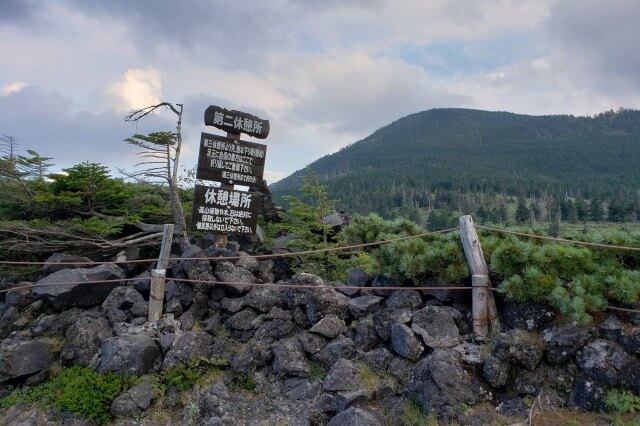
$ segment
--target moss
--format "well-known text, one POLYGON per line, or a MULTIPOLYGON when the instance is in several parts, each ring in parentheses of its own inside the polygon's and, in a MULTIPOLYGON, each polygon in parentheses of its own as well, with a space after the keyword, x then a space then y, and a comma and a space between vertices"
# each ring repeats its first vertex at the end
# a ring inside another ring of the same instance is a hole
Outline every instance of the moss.
POLYGON ((424 414, 422 406, 417 402, 410 399, 406 399, 404 404, 403 415, 401 421, 402 426, 438 426, 437 417, 433 415, 428 416, 424 414))
POLYGON ((327 373, 325 369, 320 364, 310 360, 309 365, 309 380, 314 381, 323 381, 326 377, 327 373))

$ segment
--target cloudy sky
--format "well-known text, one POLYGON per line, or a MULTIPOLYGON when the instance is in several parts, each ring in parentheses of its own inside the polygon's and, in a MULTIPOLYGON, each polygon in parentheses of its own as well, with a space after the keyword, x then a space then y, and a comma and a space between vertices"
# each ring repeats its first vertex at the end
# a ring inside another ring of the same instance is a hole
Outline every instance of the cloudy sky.
POLYGON ((463 107, 533 114, 562 114, 587 115, 618 107, 640 108, 640 24, 640 2, 636 0, 275 0, 136 0, 0 0, 0 133, 16 137, 22 149, 33 149, 53 159, 59 169, 85 161, 104 163, 113 170, 135 164, 135 152, 122 141, 134 133, 173 129, 176 119, 169 113, 162 113, 135 126, 122 121, 127 111, 162 101, 184 104, 184 166, 195 166, 200 131, 219 132, 203 125, 203 111, 211 104, 252 113, 271 121, 265 176, 271 183, 407 114, 437 107, 463 107))

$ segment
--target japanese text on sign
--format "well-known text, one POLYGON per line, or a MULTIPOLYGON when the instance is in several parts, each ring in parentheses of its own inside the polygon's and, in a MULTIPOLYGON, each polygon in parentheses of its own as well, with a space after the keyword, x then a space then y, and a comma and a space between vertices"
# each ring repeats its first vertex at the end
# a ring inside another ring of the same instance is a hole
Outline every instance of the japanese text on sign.
POLYGON ((196 185, 194 196, 194 206, 192 216, 192 229, 197 230, 249 234, 254 233, 256 227, 260 201, 256 193, 251 193, 240 191, 196 185))
POLYGON ((243 141, 238 141, 213 134, 202 133, 198 166, 196 177, 200 179, 222 181, 226 183, 245 184, 252 186, 261 183, 263 173, 266 151, 266 146, 259 144, 243 141))

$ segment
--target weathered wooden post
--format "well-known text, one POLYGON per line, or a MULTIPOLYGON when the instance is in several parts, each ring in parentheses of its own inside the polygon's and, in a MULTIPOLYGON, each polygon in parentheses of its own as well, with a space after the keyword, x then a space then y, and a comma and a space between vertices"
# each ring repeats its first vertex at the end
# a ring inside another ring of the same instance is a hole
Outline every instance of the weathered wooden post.
POLYGON ((170 253, 172 242, 174 228, 174 224, 164 224, 163 235, 161 248, 156 268, 152 269, 151 274, 150 292, 148 322, 157 322, 162 316, 165 286, 166 270, 170 253))
POLYGON ((490 283, 488 267, 482 251, 480 242, 471 215, 467 215, 459 217, 459 231, 465 254, 472 277, 472 309, 473 329, 475 334, 486 337, 495 335, 500 332, 500 325, 494 298, 490 288, 490 283))

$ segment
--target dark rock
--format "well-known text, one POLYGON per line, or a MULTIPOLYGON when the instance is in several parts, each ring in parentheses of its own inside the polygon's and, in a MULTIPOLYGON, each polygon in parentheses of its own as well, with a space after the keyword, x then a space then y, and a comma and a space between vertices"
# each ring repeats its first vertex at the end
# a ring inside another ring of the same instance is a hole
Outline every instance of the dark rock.
POLYGON ((393 358, 393 355, 386 348, 382 347, 377 349, 366 352, 362 354, 362 358, 364 362, 368 365, 375 371, 381 372, 386 371, 390 363, 393 358))
POLYGON ((565 324, 560 327, 544 330, 543 337, 547 344, 547 359, 551 364, 560 365, 573 358, 576 353, 591 337, 591 333, 587 328, 571 324, 565 324))
POLYGON ((483 347, 478 344, 470 342, 464 342, 452 348, 460 354, 462 361, 466 364, 473 366, 478 367, 482 366, 483 362, 483 347))
POLYGON ((389 290, 380 290, 380 288, 401 287, 397 282, 383 275, 377 275, 374 276, 371 282, 371 287, 374 288, 373 292, 376 296, 386 297, 392 292, 389 290))
POLYGON ((532 395, 539 395, 543 388, 552 388, 566 393, 570 391, 573 385, 576 369, 572 363, 561 367, 550 367, 542 365, 536 369, 531 371, 525 370, 520 370, 516 372, 514 381, 512 386, 512 390, 521 395, 527 394, 532 395))
POLYGON ((147 321, 148 320, 144 317, 136 317, 131 320, 130 324, 136 326, 140 326, 146 323, 147 321))
POLYGON ((640 328, 635 328, 629 332, 625 332, 620 338, 620 342, 624 348, 628 353, 633 354, 640 355, 640 328))
POLYGON ((191 285, 177 282, 173 281, 169 281, 165 287, 165 300, 169 302, 174 299, 178 300, 183 308, 185 310, 189 308, 195 299, 196 295, 196 291, 194 289, 191 285))
POLYGON ((304 351, 310 355, 314 355, 325 347, 327 343, 325 339, 318 335, 308 332, 303 332, 297 335, 297 336, 304 351))
POLYGON ((166 369, 174 367, 180 363, 185 362, 195 357, 203 357, 207 358, 210 356, 213 337, 209 334, 205 332, 185 332, 175 341, 172 347, 167 353, 162 364, 162 369, 166 369))
POLYGON ((310 330, 313 333, 319 334, 330 339, 337 337, 338 335, 346 333, 347 329, 344 320, 333 314, 329 314, 323 318, 318 321, 310 330))
MULTIPOLYGON (((75 323, 80 316, 84 314, 84 310, 76 308, 64 311, 57 315, 42 315, 35 321, 35 325, 32 330, 32 334, 35 336, 64 336, 68 328, 75 323)), ((0 330, 2 329, 2 325, 0 321, 0 330)))
POLYGON ((496 413, 513 418, 524 419, 528 418, 529 412, 529 408, 521 398, 515 397, 508 397, 498 401, 496 408, 496 413))
POLYGON ((135 317, 148 317, 149 305, 147 301, 142 300, 135 303, 134 304, 129 310, 130 314, 135 317))
POLYGON ((283 377, 288 376, 307 377, 309 373, 309 367, 302 346, 296 337, 281 340, 273 344, 272 348, 274 356, 273 365, 274 374, 283 377))
POLYGON ((226 324, 229 328, 243 331, 250 330, 254 328, 254 321, 257 316, 255 312, 251 309, 247 308, 235 314, 228 319, 226 324))
POLYGON ((188 312, 190 312, 196 320, 201 320, 207 316, 209 311, 208 304, 209 300, 207 294, 203 292, 197 291, 194 296, 193 302, 189 308, 188 312))
POLYGON ((414 312, 411 329, 422 338, 426 346, 433 348, 445 348, 455 346, 461 342, 461 338, 454 319, 456 316, 461 317, 461 314, 453 308, 445 307, 428 306, 418 311, 414 312))
POLYGON ((161 352, 159 347, 150 337, 143 335, 129 335, 109 338, 104 341, 101 346, 101 360, 97 370, 99 372, 116 372, 122 374, 140 376, 156 369, 160 362, 161 352))
POLYGON ((114 335, 111 327, 106 319, 102 317, 96 317, 86 314, 79 317, 74 324, 67 329, 65 342, 60 355, 60 362, 64 365, 78 364, 84 366, 91 366, 96 363, 99 355, 102 342, 114 335))
POLYGON ((355 391, 342 392, 338 392, 335 396, 334 401, 334 410, 338 413, 344 411, 350 407, 357 404, 363 403, 368 401, 370 397, 369 392, 365 389, 360 389, 355 391))
POLYGON ((603 322, 598 325, 598 335, 602 338, 611 340, 618 341, 624 332, 623 326, 615 314, 610 314, 603 322))
POLYGON ((51 300, 58 309, 63 309, 73 307, 87 308, 101 304, 112 290, 116 287, 122 285, 122 281, 97 285, 78 284, 90 281, 97 281, 120 280, 124 278, 124 271, 115 264, 104 264, 90 269, 67 269, 56 272, 38 281, 37 286, 32 289, 33 293, 51 300), (47 285, 56 283, 67 283, 62 285, 47 285))
POLYGON ((184 331, 188 331, 192 329, 195 324, 196 320, 191 310, 190 310, 181 315, 179 320, 180 322, 180 330, 184 331))
MULTIPOLYGON (((19 311, 24 309, 35 301, 37 297, 30 289, 26 288, 27 289, 15 289, 4 293, 4 300, 6 305, 16 307, 19 311)), ((19 283, 18 287, 21 285, 19 283)))
POLYGON ((492 387, 501 387, 505 385, 509 377, 510 366, 509 362, 503 361, 489 354, 485 360, 482 371, 483 376, 492 387))
POLYGON ((361 385, 361 379, 359 370, 354 363, 344 358, 339 358, 331 368, 323 382, 323 389, 327 391, 357 391, 361 385))
POLYGON ((293 318, 291 312, 287 310, 284 310, 278 307, 273 307, 264 317, 265 320, 292 320, 293 318))
POLYGON ((415 309, 419 308, 422 304, 422 299, 419 292, 410 290, 398 290, 390 293, 388 298, 385 303, 386 309, 400 309, 404 308, 415 309))
MULTIPOLYGON (((216 281, 211 265, 210 260, 182 260, 181 263, 182 268, 189 279, 200 281, 216 281)), ((195 245, 188 245, 183 251, 181 258, 184 259, 191 259, 205 257, 209 256, 199 247, 195 245)))
POLYGON ((542 356, 544 348, 544 342, 536 335, 532 334, 520 329, 512 330, 507 333, 500 333, 492 339, 492 354, 499 359, 509 362, 522 364, 527 369, 532 370, 538 365, 542 356))
POLYGON ((399 355, 408 359, 414 360, 418 359, 424 350, 424 346, 420 342, 411 329, 405 325, 401 324, 394 324, 391 328, 391 342, 393 351, 399 355))
POLYGON ((542 303, 529 301, 525 302, 506 301, 503 305, 500 317, 503 328, 506 331, 519 328, 525 329, 531 331, 538 331, 547 323, 555 318, 555 311, 547 305, 542 303))
POLYGON ((475 404, 484 392, 479 385, 460 365, 459 355, 454 350, 435 349, 433 353, 419 362, 413 370, 409 391, 423 407, 426 414, 436 413, 446 419, 455 416, 460 411, 462 404, 475 404))
POLYGON ((152 387, 148 380, 143 380, 132 387, 124 393, 113 400, 110 407, 110 414, 115 417, 132 417, 140 414, 149 407, 154 396, 154 392, 152 387))
POLYGON ((628 370, 634 360, 616 343, 601 339, 597 339, 590 342, 579 351, 576 356, 576 362, 578 366, 586 375, 591 380, 607 386, 614 386, 618 384, 620 380, 620 375, 629 374, 628 370))
POLYGON ((245 298, 244 297, 240 298, 223 298, 220 304, 221 308, 231 313, 237 313, 245 307, 245 298))
POLYGON ((130 282, 129 285, 144 296, 148 298, 150 291, 150 287, 151 275, 150 271, 144 271, 137 276, 135 280, 130 282))
POLYGON ((381 426, 382 422, 378 418, 376 414, 369 410, 353 407, 350 408, 337 414, 329 421, 328 426, 341 426, 345 425, 354 426, 381 426))
POLYGON ((144 299, 141 294, 131 287, 117 287, 111 291, 102 304, 102 308, 107 311, 112 310, 119 310, 124 311, 132 308, 135 303, 144 303, 144 299))
POLYGON ((249 290, 251 287, 243 284, 251 284, 255 283, 255 278, 251 272, 243 268, 234 266, 231 262, 223 261, 216 264, 215 274, 219 281, 230 283, 236 283, 234 284, 229 284, 225 285, 225 288, 235 294, 242 294, 249 290))
POLYGON ((307 290, 308 300, 306 304, 306 310, 307 316, 311 324, 315 324, 321 319, 326 316, 332 314, 344 319, 347 315, 349 299, 344 295, 337 292, 332 289, 326 288, 307 290))
POLYGON ((75 269, 90 266, 85 264, 91 262, 91 260, 85 257, 63 253, 53 253, 45 262, 43 269, 44 276, 66 269, 75 269))
POLYGON ((373 314, 373 323, 377 334, 384 341, 389 341, 391 338, 391 327, 395 324, 408 324, 411 320, 411 311, 408 309, 392 310, 384 309, 373 314))
POLYGON ((395 357, 390 361, 387 372, 396 379, 401 386, 406 387, 408 386, 411 380, 413 366, 410 362, 403 358, 395 357))
POLYGON ((351 313, 355 318, 361 318, 366 316, 381 309, 384 298, 377 296, 369 294, 367 295, 361 296, 348 300, 348 306, 351 313))
POLYGON ((127 314, 123 311, 119 310, 108 310, 110 311, 106 311, 106 315, 109 322, 112 326, 115 326, 116 324, 125 322, 127 318, 127 314))
POLYGON ((380 340, 371 321, 366 319, 352 325, 350 332, 351 339, 359 350, 367 351, 376 347, 380 342, 380 340))
MULTIPOLYGON (((240 373, 250 373, 256 371, 257 369, 267 365, 273 358, 273 352, 270 344, 264 341, 253 339, 251 339, 239 349, 236 353, 231 356, 231 366, 234 371, 240 373)), ((221 354, 217 358, 223 358, 228 355, 221 354)))
POLYGON ((243 268, 253 273, 257 271, 259 267, 259 261, 254 257, 245 252, 242 251, 237 254, 241 257, 236 261, 235 266, 243 268))
POLYGON ((356 287, 366 287, 369 283, 372 277, 367 273, 360 267, 354 267, 349 270, 348 273, 346 282, 347 286, 356 287))
POLYGON ((321 364, 326 369, 331 368, 338 359, 342 358, 349 359, 353 358, 355 351, 354 342, 348 338, 339 338, 330 342, 320 351, 313 355, 313 360, 321 364))
POLYGON ((272 259, 273 264, 272 268, 273 278, 272 282, 277 282, 281 280, 286 280, 292 277, 293 273, 291 267, 291 259, 284 257, 277 257, 272 259))
POLYGON ((252 290, 249 294, 244 297, 244 306, 252 307, 258 311, 265 313, 270 311, 274 307, 278 307, 282 308, 284 305, 283 295, 281 290, 277 288, 257 288, 252 290))
POLYGON ((605 393, 605 389, 596 383, 582 378, 575 381, 575 383, 571 392, 569 399, 571 405, 579 409, 587 411, 603 411, 605 408, 604 397, 605 393))
POLYGON ((300 306, 295 306, 292 311, 292 317, 294 322, 299 326, 306 329, 310 328, 312 326, 304 309, 300 306))
POLYGON ((432 289, 422 291, 423 297, 427 300, 450 304, 464 302, 468 294, 467 292, 446 289, 447 287, 456 286, 466 286, 462 283, 455 283, 439 278, 428 278, 419 282, 420 287, 432 287, 432 289))
POLYGON ((273 274, 274 262, 272 260, 268 260, 264 261, 258 261, 258 269, 253 273, 261 282, 266 283, 272 283, 276 282, 274 272, 273 274))
POLYGON ((9 306, 4 312, 0 318, 0 338, 4 339, 11 334, 11 332, 16 330, 18 328, 14 324, 20 316, 20 312, 15 307, 9 306))
POLYGON ((51 345, 38 339, 32 339, 13 334, 12 336, 4 340, 0 344, 0 384, 4 383, 10 380, 20 379, 40 373, 41 371, 48 370, 54 360, 54 356, 52 350, 51 345))
POLYGON ((267 321, 260 325, 256 331, 254 337, 259 340, 267 339, 274 340, 278 340, 291 334, 294 330, 294 325, 292 321, 288 320, 277 319, 275 320, 267 321))

